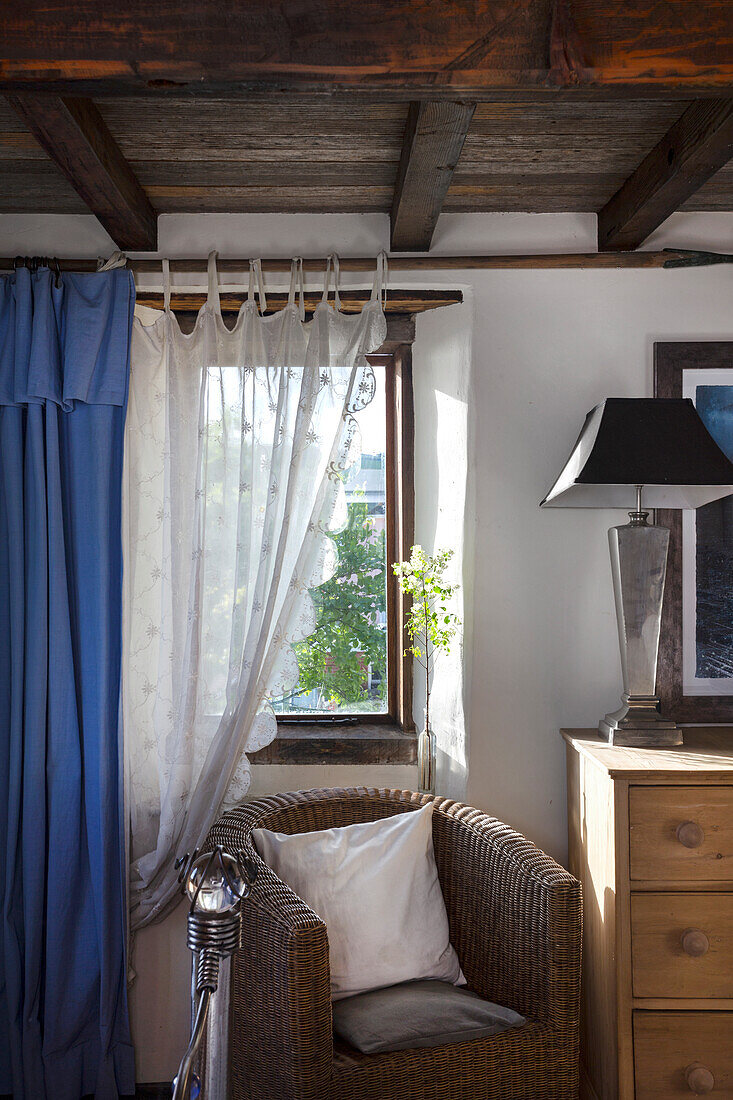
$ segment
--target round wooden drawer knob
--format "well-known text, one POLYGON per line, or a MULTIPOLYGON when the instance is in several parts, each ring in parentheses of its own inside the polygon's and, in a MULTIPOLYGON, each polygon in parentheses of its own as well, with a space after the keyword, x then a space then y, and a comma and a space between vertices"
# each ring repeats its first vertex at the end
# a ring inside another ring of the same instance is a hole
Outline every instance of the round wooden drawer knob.
POLYGON ((708 938, 702 930, 696 929, 688 929, 682 934, 681 941, 682 948, 687 955, 694 958, 698 958, 704 956, 708 951, 710 946, 708 938))
POLYGON ((676 834, 678 841, 687 848, 692 849, 698 848, 702 845, 705 836, 704 831, 698 823, 689 821, 680 824, 677 828, 676 834))
POLYGON ((703 1095, 712 1092, 715 1086, 715 1079, 711 1071, 701 1063, 694 1063, 687 1067, 685 1074, 687 1085, 692 1092, 699 1095, 703 1095))

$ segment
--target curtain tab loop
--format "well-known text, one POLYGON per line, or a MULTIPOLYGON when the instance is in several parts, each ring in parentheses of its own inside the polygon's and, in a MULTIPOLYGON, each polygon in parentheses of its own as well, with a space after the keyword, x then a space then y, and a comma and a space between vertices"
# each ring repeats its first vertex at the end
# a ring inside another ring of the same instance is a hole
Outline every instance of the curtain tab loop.
POLYGON ((261 314, 264 316, 267 311, 267 304, 261 260, 258 258, 254 261, 255 267, 255 272, 257 280, 258 292, 261 314))
POLYGON ((330 290, 331 278, 332 272, 334 281, 334 307, 336 311, 340 311, 341 307, 341 303, 339 291, 340 273, 340 262, 337 253, 333 252, 327 256, 326 267, 324 277, 324 288, 322 298, 322 303, 327 303, 330 290))
POLYGON ((340 261, 337 253, 333 252, 332 256, 334 276, 334 305, 337 312, 340 312, 341 308, 341 303, 339 291, 340 285, 340 261))
POLYGON ((162 262, 163 284, 164 304, 164 309, 165 313, 170 313, 170 299, 171 295, 170 278, 170 263, 168 259, 163 259, 162 262))
POLYGON ((255 302, 255 286, 259 298, 260 312, 264 316, 267 310, 267 303, 261 264, 261 259, 250 259, 249 266, 248 302, 255 302))
POLYGON ((380 301, 383 309, 386 307, 387 297, 388 269, 388 255, 386 251, 382 250, 377 254, 374 280, 371 295, 372 300, 380 301))
POLYGON ((220 311, 220 301, 216 260, 218 254, 216 250, 212 250, 208 256, 207 268, 208 274, 208 290, 207 303, 210 308, 218 312, 220 311))
POLYGON ((298 315, 301 321, 305 321, 304 286, 304 281, 303 262, 302 257, 294 257, 291 263, 291 275, 288 299, 288 306, 292 309, 295 305, 295 294, 297 286, 299 297, 298 315))

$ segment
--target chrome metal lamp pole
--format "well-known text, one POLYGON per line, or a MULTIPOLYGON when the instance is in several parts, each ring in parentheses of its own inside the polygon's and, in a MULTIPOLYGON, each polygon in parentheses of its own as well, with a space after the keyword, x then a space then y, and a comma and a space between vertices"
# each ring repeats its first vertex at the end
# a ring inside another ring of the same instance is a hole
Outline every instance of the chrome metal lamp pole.
MULTIPOLYGON (((204 1035, 213 997, 218 992, 220 961, 228 958, 238 950, 242 900, 248 896, 257 874, 257 867, 240 852, 232 855, 219 846, 201 855, 196 851, 181 858, 176 865, 180 869, 179 880, 190 901, 187 942, 194 956, 192 979, 192 1035, 173 1085, 173 1100, 195 1100, 200 1094, 200 1081, 194 1070, 195 1060, 204 1035)), ((219 1054, 226 1058, 228 1052, 224 1051, 219 1054)))
POLYGON ((608 530, 623 679, 622 707, 601 719, 598 730, 613 744, 652 747, 681 745, 683 734, 671 717, 662 716, 656 688, 657 665, 670 530, 650 523, 642 505, 653 508, 696 508, 733 492, 733 465, 710 436, 690 399, 608 399, 590 411, 567 463, 541 507, 621 508, 637 501, 628 523, 608 530))

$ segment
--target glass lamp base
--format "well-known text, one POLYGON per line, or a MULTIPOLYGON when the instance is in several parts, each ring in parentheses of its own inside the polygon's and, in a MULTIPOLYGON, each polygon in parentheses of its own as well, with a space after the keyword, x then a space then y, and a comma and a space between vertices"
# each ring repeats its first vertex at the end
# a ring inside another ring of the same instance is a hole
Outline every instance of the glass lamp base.
POLYGON ((630 523, 608 530, 623 680, 622 707, 606 716, 599 724, 600 733, 612 744, 633 747, 673 747, 683 744, 682 732, 673 720, 662 718, 656 687, 658 654, 669 538, 669 529, 647 523, 648 512, 638 511, 629 513, 630 523))
POLYGON ((599 731, 611 744, 629 747, 673 747, 683 744, 683 732, 672 720, 661 717, 659 699, 654 696, 630 696, 624 693, 622 707, 606 715, 599 724, 599 731))

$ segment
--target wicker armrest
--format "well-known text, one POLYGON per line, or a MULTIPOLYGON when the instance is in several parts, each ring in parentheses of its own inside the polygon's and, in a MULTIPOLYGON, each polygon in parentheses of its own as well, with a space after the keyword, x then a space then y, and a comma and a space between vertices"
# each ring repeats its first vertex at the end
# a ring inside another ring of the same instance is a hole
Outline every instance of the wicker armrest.
POLYGON ((528 840, 500 822, 476 810, 438 798, 434 823, 434 836, 439 873, 449 915, 452 941, 457 949, 469 985, 484 996, 561 1030, 574 1032, 577 1028, 580 979, 582 920, 581 888, 578 881, 528 840))
POLYGON ((245 806, 221 818, 212 830, 208 841, 243 852, 258 865, 258 876, 249 898, 243 904, 240 950, 233 960, 231 1005, 232 1100, 281 1100, 282 1096, 299 1100, 319 1100, 328 1095, 332 1070, 333 1048, 328 943, 325 925, 316 914, 263 863, 251 841, 251 829, 260 825, 245 806))

